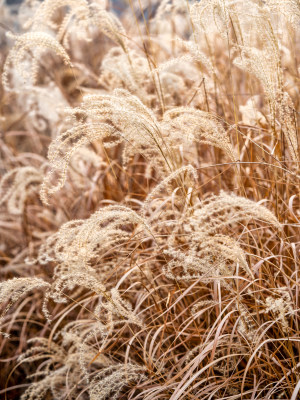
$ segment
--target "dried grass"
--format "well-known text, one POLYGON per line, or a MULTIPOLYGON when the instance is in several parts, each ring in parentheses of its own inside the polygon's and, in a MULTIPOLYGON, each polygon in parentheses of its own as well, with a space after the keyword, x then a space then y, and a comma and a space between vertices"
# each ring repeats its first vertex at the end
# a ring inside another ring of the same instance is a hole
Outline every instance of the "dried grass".
POLYGON ((134 399, 139 400, 178 399, 298 399, 300 394, 299 279, 300 210, 299 189, 299 39, 300 7, 298 1, 250 0, 153 1, 131 0, 119 19, 104 0, 46 0, 42 2, 26 0, 14 18, 0 0, 0 24, 2 83, 0 90, 0 172, 0 275, 0 332, 0 397, 6 399, 36 400, 41 399, 134 399))

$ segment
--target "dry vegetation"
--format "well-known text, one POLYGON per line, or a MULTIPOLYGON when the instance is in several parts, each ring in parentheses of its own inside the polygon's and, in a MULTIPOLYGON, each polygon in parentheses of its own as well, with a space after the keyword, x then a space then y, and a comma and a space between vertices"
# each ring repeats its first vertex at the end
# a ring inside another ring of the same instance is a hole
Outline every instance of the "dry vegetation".
POLYGON ((299 271, 300 225, 298 124, 299 120, 299 52, 300 0, 200 0, 129 1, 119 19, 104 0, 26 0, 15 17, 0 0, 2 85, 0 89, 1 130, 0 145, 0 262, 0 332, 0 397, 4 399, 104 400, 113 399, 173 400, 300 399, 299 271))

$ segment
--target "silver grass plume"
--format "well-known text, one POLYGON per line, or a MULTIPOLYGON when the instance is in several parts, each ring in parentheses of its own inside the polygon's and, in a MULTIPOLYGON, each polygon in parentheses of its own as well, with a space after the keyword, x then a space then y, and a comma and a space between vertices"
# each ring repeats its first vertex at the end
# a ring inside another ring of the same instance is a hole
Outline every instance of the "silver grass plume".
POLYGON ((143 230, 146 226, 143 220, 135 211, 123 206, 107 206, 91 215, 87 220, 74 220, 64 224, 57 233, 49 237, 44 245, 42 245, 39 252, 38 261, 42 263, 48 262, 52 260, 65 265, 70 268, 79 268, 80 270, 88 267, 91 259, 98 254, 102 254, 112 248, 113 245, 125 243, 130 237, 132 233, 127 227, 133 225, 139 225, 143 230))
POLYGON ((69 56, 65 50, 54 37, 49 34, 42 32, 30 32, 17 36, 7 32, 7 36, 15 40, 14 46, 10 50, 5 62, 3 69, 2 80, 3 85, 6 90, 10 91, 9 76, 10 67, 14 66, 19 74, 26 80, 31 80, 34 84, 37 78, 39 63, 39 59, 42 51, 51 50, 60 57, 67 66, 72 66, 69 56), (24 60, 32 57, 32 69, 24 68, 24 60), (30 52, 32 56, 29 56, 30 52))
POLYGON ((32 192, 36 192, 43 180, 42 172, 37 169, 33 167, 25 167, 15 168, 6 173, 2 178, 0 184, 0 206, 5 203, 7 203, 7 208, 8 212, 15 215, 19 215, 23 213, 25 204, 27 198, 32 192))
MULTIPOLYGON (((13 305, 15 303, 25 294, 35 289, 49 289, 51 284, 39 278, 33 277, 29 277, 27 278, 13 278, 9 280, 0 283, 0 304, 7 303, 6 307, 0 316, 0 325, 2 324, 5 315, 13 305)), ((7 334, 0 332, 6 336, 7 334)))
POLYGON ((274 296, 267 296, 265 303, 265 312, 274 314, 278 319, 284 332, 287 333, 289 332, 289 322, 287 317, 292 316, 295 312, 293 303, 291 295, 288 289, 289 288, 281 287, 273 290, 274 292, 274 296))
MULTIPOLYGON (((223 127, 214 115, 207 112, 188 107, 176 107, 171 110, 166 112, 164 116, 164 121, 166 129, 171 130, 174 132, 179 132, 182 137, 182 132, 185 132, 184 140, 190 143, 205 143, 219 148, 223 150, 230 160, 235 161, 237 160, 237 156, 233 147, 223 127)), ((173 132, 172 135, 176 136, 173 132)))
POLYGON ((49 194, 54 193, 62 187, 65 181, 67 170, 71 157, 78 148, 99 139, 103 141, 104 147, 110 147, 124 141, 123 160, 125 165, 133 155, 140 153, 159 170, 164 170, 170 166, 168 159, 168 147, 164 139, 157 120, 153 112, 142 103, 137 97, 132 95, 126 90, 119 89, 114 91, 112 95, 88 95, 84 97, 82 106, 68 111, 73 118, 74 126, 67 131, 59 135, 55 141, 50 145, 48 155, 51 169, 44 181, 41 191, 41 198, 45 203, 49 194), (53 186, 52 179, 58 174, 58 181, 53 186), (75 117, 79 115, 79 120, 75 117))
POLYGON ((144 373, 145 370, 146 369, 140 366, 128 363, 129 364, 118 364, 104 369, 97 374, 91 383, 89 392, 91 400, 117 400, 123 387, 129 385, 133 381, 138 382, 142 381, 147 378, 144 373))
POLYGON ((85 0, 45 0, 39 7, 34 17, 26 26, 34 31, 41 31, 46 26, 48 26, 57 32, 55 37, 59 41, 63 41, 64 46, 68 48, 68 41, 69 37, 72 32, 72 23, 78 32, 79 29, 80 36, 84 38, 87 32, 90 27, 96 27, 107 36, 116 43, 121 46, 124 52, 128 52, 126 32, 118 18, 112 13, 105 10, 104 6, 95 2, 89 3, 85 0), (60 9, 67 10, 62 22, 58 24, 53 21, 55 14, 55 12, 60 9))
MULTIPOLYGON (((167 257, 167 262, 163 269, 165 274, 171 278, 187 280, 199 278, 206 283, 214 279, 224 283, 224 276, 232 276, 238 263, 253 279, 253 274, 248 265, 245 254, 237 241, 223 233, 226 228, 235 224, 243 222, 247 223, 252 219, 270 224, 276 228, 281 230, 281 226, 274 214, 265 207, 245 198, 223 192, 218 196, 211 196, 200 204, 195 206, 192 214, 186 221, 180 221, 182 241, 186 238, 187 251, 184 251, 176 249, 176 235, 170 235, 169 240, 169 248, 163 252, 167 257)), ((173 231, 177 232, 174 227, 173 231)))

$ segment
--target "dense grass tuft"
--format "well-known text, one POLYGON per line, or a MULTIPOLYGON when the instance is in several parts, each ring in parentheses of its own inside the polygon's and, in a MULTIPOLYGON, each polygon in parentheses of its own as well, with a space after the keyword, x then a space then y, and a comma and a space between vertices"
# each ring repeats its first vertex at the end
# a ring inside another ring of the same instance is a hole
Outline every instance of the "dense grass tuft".
POLYGON ((299 274, 300 217, 299 186, 299 49, 300 7, 298 0, 170 0, 154 1, 130 0, 112 8, 106 0, 64 0, 24 1, 16 15, 0 0, 1 79, 0 96, 0 237, 0 334, 0 398, 21 400, 114 399, 173 400, 298 399, 300 395, 299 274))

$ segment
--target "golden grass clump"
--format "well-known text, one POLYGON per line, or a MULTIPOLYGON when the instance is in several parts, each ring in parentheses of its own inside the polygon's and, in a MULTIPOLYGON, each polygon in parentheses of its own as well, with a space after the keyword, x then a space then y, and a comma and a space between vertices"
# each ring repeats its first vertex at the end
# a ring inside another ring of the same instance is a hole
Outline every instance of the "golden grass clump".
POLYGON ((103 0, 26 0, 13 12, 4 0, 0 0, 1 75, 0 94, 0 334, 0 398, 28 400, 119 400, 169 400, 299 399, 300 392, 299 252, 300 248, 299 87, 300 6, 297 0, 152 0, 109 1, 103 0))

